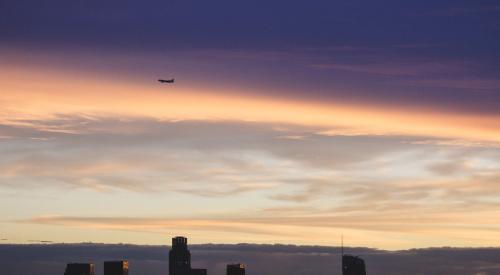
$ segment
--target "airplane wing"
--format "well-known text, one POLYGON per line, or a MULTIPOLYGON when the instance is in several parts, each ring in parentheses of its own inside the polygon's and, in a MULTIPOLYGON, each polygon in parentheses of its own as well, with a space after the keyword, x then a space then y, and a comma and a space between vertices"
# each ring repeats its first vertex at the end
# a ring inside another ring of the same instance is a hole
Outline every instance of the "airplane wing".
POLYGON ((166 79, 159 79, 157 80, 161 83, 174 83, 174 79, 164 80, 166 79))

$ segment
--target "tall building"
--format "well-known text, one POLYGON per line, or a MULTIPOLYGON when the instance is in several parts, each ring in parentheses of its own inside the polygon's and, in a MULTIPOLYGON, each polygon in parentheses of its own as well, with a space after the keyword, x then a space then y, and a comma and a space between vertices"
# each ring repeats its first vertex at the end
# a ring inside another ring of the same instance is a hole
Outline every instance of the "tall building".
POLYGON ((173 237, 172 240, 172 247, 169 253, 169 275, 190 275, 191 269, 191 256, 190 252, 187 247, 187 238, 183 237, 173 237))
POLYGON ((226 270, 226 275, 245 275, 245 267, 243 264, 239 263, 237 264, 228 264, 226 270))
POLYGON ((207 275, 207 269, 191 269, 191 255, 188 249, 187 244, 187 238, 179 236, 172 238, 172 247, 169 253, 169 275, 207 275))
POLYGON ((64 274, 65 275, 95 275, 94 270, 94 265, 91 263, 68 263, 66 267, 64 274))
POLYGON ((365 263, 364 260, 357 256, 347 255, 342 255, 342 274, 345 275, 366 275, 365 263))
POLYGON ((129 265, 128 261, 108 261, 104 262, 104 275, 128 275, 129 265))

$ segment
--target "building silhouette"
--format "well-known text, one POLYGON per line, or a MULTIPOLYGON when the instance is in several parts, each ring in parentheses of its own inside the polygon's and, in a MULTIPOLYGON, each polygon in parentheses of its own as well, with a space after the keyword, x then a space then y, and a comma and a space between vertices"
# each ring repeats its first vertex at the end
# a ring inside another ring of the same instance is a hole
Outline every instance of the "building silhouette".
POLYGON ((125 261, 108 261, 104 262, 104 275, 128 275, 129 265, 128 261, 124 260, 125 261))
POLYGON ((95 275, 94 270, 94 264, 90 263, 68 263, 66 267, 64 274, 65 275, 95 275))
POLYGON ((239 263, 237 264, 228 264, 226 268, 226 275, 245 275, 245 267, 243 264, 239 263))
POLYGON ((191 269, 191 255, 188 249, 187 244, 187 238, 179 236, 172 238, 172 247, 169 253, 169 275, 207 275, 207 269, 191 269))
POLYGON ((197 269, 191 269, 190 274, 191 275, 207 275, 207 269, 201 269, 195 268, 197 269))
POLYGON ((342 255, 342 274, 345 275, 366 275, 366 271, 365 264, 364 260, 357 256, 347 255, 342 255))
POLYGON ((187 247, 187 238, 183 237, 173 237, 172 240, 172 247, 169 253, 169 275, 189 275, 191 268, 191 256, 190 252, 187 247))
MULTIPOLYGON (((188 248, 186 237, 179 236, 172 238, 172 246, 169 252, 169 275, 207 275, 207 269, 193 268, 191 266, 191 254, 188 248)), ((366 275, 365 261, 358 256, 344 254, 343 238, 342 237, 341 255, 342 275, 366 275)), ((104 275, 129 275, 129 262, 125 260, 119 261, 108 261, 104 262, 104 275)), ((95 275, 94 264, 90 263, 68 263, 65 270, 64 275, 95 275)), ((228 264, 226 267, 226 275, 245 275, 246 269, 245 265, 238 263, 233 264, 228 264)))

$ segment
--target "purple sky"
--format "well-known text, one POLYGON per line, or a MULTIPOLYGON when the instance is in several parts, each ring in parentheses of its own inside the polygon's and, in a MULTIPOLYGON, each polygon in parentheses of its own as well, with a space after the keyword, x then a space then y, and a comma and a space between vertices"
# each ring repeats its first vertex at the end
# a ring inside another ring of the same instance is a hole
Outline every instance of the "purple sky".
MULTIPOLYGON (((77 59, 80 53, 90 53, 106 64, 106 57, 121 52, 131 56, 141 56, 147 59, 141 71, 158 74, 167 62, 176 75, 194 77, 216 87, 217 83, 232 81, 236 85, 257 88, 273 88, 279 96, 325 100, 340 100, 400 105, 415 105, 457 111, 499 113, 500 107, 500 52, 500 7, 497 1, 445 1, 419 2, 386 1, 382 3, 369 1, 314 1, 306 4, 301 1, 253 1, 245 4, 224 0, 212 2, 194 1, 105 1, 62 1, 40 2, 7 0, 1 2, 0 17, 0 37, 3 48, 23 49, 56 58, 59 52, 68 52, 77 59)), ((108 71, 116 70, 116 64, 109 61, 108 71)), ((138 74, 133 68, 123 68, 138 74)), ((90 63, 93 68, 99 65, 90 63)))

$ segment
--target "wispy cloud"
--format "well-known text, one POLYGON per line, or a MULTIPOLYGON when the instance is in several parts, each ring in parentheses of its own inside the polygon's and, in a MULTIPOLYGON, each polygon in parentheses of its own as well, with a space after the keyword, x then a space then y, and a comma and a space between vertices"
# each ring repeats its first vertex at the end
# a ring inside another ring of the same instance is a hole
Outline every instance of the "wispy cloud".
POLYGON ((374 213, 365 212, 351 213, 347 215, 341 213, 304 216, 276 216, 254 217, 188 218, 155 218, 113 217, 80 217, 58 216, 41 216, 17 222, 32 224, 55 225, 68 227, 94 229, 124 231, 159 233, 168 231, 181 232, 209 232, 230 233, 235 236, 249 234, 255 236, 256 240, 264 238, 294 239, 298 242, 311 241, 317 238, 311 238, 311 232, 319 234, 318 238, 331 236, 324 231, 337 232, 344 230, 350 232, 361 231, 379 234, 380 238, 389 239, 389 234, 408 234, 417 237, 425 236, 430 240, 446 237, 458 242, 472 235, 483 243, 493 244, 500 241, 494 234, 500 229, 497 224, 490 219, 499 212, 497 211, 486 212, 478 216, 475 210, 466 210, 461 208, 451 211, 442 208, 437 211, 427 207, 427 213, 415 213, 410 216, 403 205, 393 205, 391 210, 381 211, 374 213), (477 234, 483 234, 479 238, 477 234), (475 223, 470 223, 471 219, 475 223))
POLYGON ((480 244, 497 241, 492 234, 498 230, 493 218, 497 215, 498 202, 494 195, 498 193, 500 154, 498 147, 488 145, 478 146, 456 143, 442 144, 443 140, 430 137, 404 136, 385 133, 373 134, 355 131, 349 128, 327 128, 276 123, 192 120, 174 121, 143 117, 87 116, 60 116, 49 120, 16 120, 1 127, 10 138, 0 141, 0 190, 25 192, 36 189, 38 193, 91 194, 109 198, 118 193, 163 205, 169 214, 146 217, 135 214, 124 217, 105 211, 97 215, 76 215, 69 210, 34 213, 15 226, 59 225, 62 231, 75 230, 117 231, 121 234, 158 234, 166 231, 198 234, 215 239, 229 235, 234 239, 251 237, 263 242, 272 241, 311 243, 334 237, 340 231, 349 232, 364 241, 374 236, 388 247, 406 247, 415 243, 394 243, 389 235, 409 235, 416 240, 429 235, 428 242, 464 243, 469 234, 481 235, 473 241, 480 244), (177 200, 176 196, 187 204, 201 202, 205 207, 188 208, 189 217, 180 217, 170 212, 169 200, 177 200), (283 136, 300 136, 305 138, 283 138, 283 136), (45 213, 60 214, 56 216, 44 216, 45 213))
POLYGON ((57 120, 46 123, 64 131, 53 131, 43 126, 44 122, 34 122, 30 125, 5 126, 4 128, 13 138, 4 144, 0 170, 4 182, 30 183, 35 185, 62 186, 69 188, 88 188, 102 192, 108 192, 116 188, 138 192, 149 192, 167 190, 184 193, 218 197, 265 190, 270 192, 269 197, 277 200, 303 202, 328 194, 331 190, 348 183, 370 181, 381 182, 400 178, 396 173, 387 173, 383 170, 399 166, 403 158, 409 169, 420 175, 406 175, 407 180, 431 177, 425 171, 439 172, 463 170, 465 176, 472 175, 470 171, 480 172, 479 165, 451 168, 450 163, 487 161, 495 168, 498 162, 497 148, 490 146, 473 147, 452 143, 456 146, 444 146, 441 141, 415 137, 361 134, 356 136, 347 130, 323 130, 294 126, 278 127, 272 124, 229 122, 204 122, 190 121, 178 122, 158 121, 150 119, 124 120, 109 118, 66 118, 58 125, 57 120), (421 154, 428 154, 436 148, 448 152, 469 152, 474 154, 465 158, 443 157, 435 153, 422 160, 421 154), (283 135, 298 135, 308 137, 304 139, 282 139, 283 135), (489 155, 484 152, 488 150, 494 150, 489 155), (371 168, 376 173, 369 175, 371 168), (33 136, 43 140, 32 140, 33 136), (71 134, 64 130, 69 127, 71 134))
POLYGON ((390 62, 376 63, 354 64, 337 63, 325 64, 315 64, 309 65, 313 68, 327 70, 333 70, 346 71, 360 73, 372 74, 388 76, 429 76, 437 74, 452 73, 452 72, 463 71, 464 64, 452 64, 433 62, 423 62, 415 60, 406 60, 408 61, 395 63, 395 61, 390 62))

